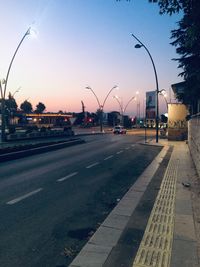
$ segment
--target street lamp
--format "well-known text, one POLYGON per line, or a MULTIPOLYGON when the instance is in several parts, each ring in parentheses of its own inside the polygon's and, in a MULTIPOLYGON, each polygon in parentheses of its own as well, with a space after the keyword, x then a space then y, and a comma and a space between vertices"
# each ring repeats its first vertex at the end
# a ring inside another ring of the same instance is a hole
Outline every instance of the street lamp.
POLYGON ((118 103, 121 111, 122 119, 122 126, 123 124, 123 113, 124 115, 123 105, 122 101, 120 101, 118 96, 113 96, 114 100, 115 98, 118 103))
POLYGON ((87 89, 91 91, 95 97, 97 101, 100 112, 100 130, 102 133, 103 129, 103 109, 107 99, 110 94, 114 89, 118 87, 117 85, 116 85, 112 87, 109 91, 104 100, 102 105, 101 105, 99 100, 93 89, 89 86, 85 87, 87 89))
POLYGON ((17 90, 16 89, 12 95, 12 98, 14 98, 14 95, 20 91, 21 87, 20 86, 17 90))
POLYGON ((151 60, 153 67, 155 76, 156 84, 156 143, 158 143, 158 136, 159 120, 159 109, 158 96, 159 92, 158 79, 156 70, 154 62, 152 57, 149 51, 145 45, 133 34, 132 33, 132 37, 133 37, 140 43, 135 45, 135 48, 139 48, 144 47, 144 48, 148 54, 151 60))
POLYGON ((18 45, 14 53, 10 63, 8 69, 6 77, 6 79, 4 79, 1 81, 0 82, 1 100, 1 142, 2 142, 6 141, 5 128, 6 121, 5 118, 5 101, 7 85, 10 72, 12 64, 17 53, 20 47, 26 36, 30 35, 31 33, 31 27, 29 27, 27 31, 25 33, 18 45))
POLYGON ((159 91, 159 94, 163 96, 167 107, 167 111, 168 110, 168 106, 167 97, 166 91, 167 90, 163 89, 159 91))
POLYGON ((113 96, 114 100, 115 98, 118 103, 120 107, 122 116, 122 124, 124 127, 124 119, 123 121, 124 114, 128 106, 132 100, 136 99, 136 97, 135 96, 131 97, 129 101, 127 103, 124 109, 123 107, 123 103, 119 101, 119 97, 117 96, 113 96))
POLYGON ((128 106, 132 100, 136 100, 136 97, 134 95, 127 103, 124 109, 124 114, 128 106))

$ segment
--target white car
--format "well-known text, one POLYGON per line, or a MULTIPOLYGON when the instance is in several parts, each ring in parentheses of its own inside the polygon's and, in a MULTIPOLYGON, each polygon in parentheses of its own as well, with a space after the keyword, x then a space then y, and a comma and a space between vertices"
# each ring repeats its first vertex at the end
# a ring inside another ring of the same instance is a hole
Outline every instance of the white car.
POLYGON ((116 134, 126 134, 126 129, 122 126, 115 126, 113 129, 113 133, 116 134))

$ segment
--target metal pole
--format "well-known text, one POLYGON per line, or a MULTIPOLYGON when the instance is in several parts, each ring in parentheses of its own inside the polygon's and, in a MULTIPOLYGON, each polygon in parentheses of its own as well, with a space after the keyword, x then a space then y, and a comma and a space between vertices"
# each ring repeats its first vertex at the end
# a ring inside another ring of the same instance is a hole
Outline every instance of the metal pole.
POLYGON ((145 45, 134 35, 132 33, 132 35, 141 45, 141 47, 145 47, 144 48, 147 52, 151 60, 153 67, 155 76, 156 84, 156 143, 158 143, 158 139, 159 117, 159 106, 158 97, 159 91, 158 80, 157 73, 153 59, 149 51, 145 45))
POLYGON ((102 133, 102 113, 101 115, 102 111, 102 107, 98 98, 93 89, 89 86, 87 86, 86 89, 88 89, 92 92, 95 97, 97 101, 100 113, 100 130, 102 133))
POLYGON ((26 36, 30 34, 30 28, 31 30, 30 26, 22 38, 16 49, 9 65, 6 77, 4 84, 4 88, 3 91, 1 86, 1 94, 2 100, 1 110, 2 116, 1 121, 2 119, 1 128, 1 142, 7 141, 6 140, 5 127, 6 127, 5 110, 5 101, 7 85, 10 72, 11 67, 15 57, 22 43, 26 36))
POLYGON ((100 113, 100 130, 102 133, 103 129, 103 109, 106 101, 111 92, 116 88, 117 88, 117 85, 115 85, 115 86, 111 88, 104 100, 103 103, 103 105, 101 105, 99 100, 97 96, 92 88, 88 86, 85 88, 91 90, 95 97, 97 101, 99 107, 100 113))
POLYGON ((116 99, 116 100, 118 103, 121 110, 122 118, 122 126, 124 126, 123 123, 124 123, 123 120, 123 115, 124 113, 123 106, 120 102, 118 98, 118 97, 115 96, 112 98, 116 99))
POLYGON ((117 85, 116 85, 112 87, 105 98, 103 102, 103 105, 100 107, 102 107, 101 114, 101 121, 102 119, 101 124, 101 133, 103 130, 103 112, 104 106, 106 102, 107 99, 112 91, 116 88, 117 88, 117 85))
POLYGON ((136 97, 135 96, 131 98, 126 105, 124 109, 124 113, 125 112, 127 108, 131 101, 135 99, 136 97))

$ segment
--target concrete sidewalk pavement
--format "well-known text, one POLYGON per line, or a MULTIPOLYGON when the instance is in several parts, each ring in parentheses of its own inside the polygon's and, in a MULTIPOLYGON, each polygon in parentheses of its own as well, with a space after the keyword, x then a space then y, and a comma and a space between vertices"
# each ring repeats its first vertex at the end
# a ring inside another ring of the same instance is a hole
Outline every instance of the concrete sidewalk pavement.
POLYGON ((198 254, 199 243, 198 230, 196 226, 197 223, 192 196, 194 184, 194 176, 198 179, 190 154, 188 147, 184 142, 166 142, 169 144, 175 146, 173 152, 162 182, 161 187, 153 208, 140 246, 134 261, 133 267, 147 266, 186 267, 200 266, 198 254))
MULTIPOLYGON (((101 225, 96 232, 90 239, 70 265, 70 267, 114 267, 118 266, 125 267, 146 267, 150 266, 159 267, 195 267, 200 266, 199 258, 200 246, 199 234, 200 234, 200 212, 199 201, 200 183, 193 164, 187 144, 184 142, 169 142, 166 140, 159 140, 159 144, 164 146, 162 150, 159 154, 143 173, 101 225), (158 168, 169 151, 170 147, 173 147, 172 154, 165 172, 152 210, 142 239, 135 257, 130 258, 128 265, 126 261, 117 262, 116 254, 120 249, 123 250, 130 248, 130 241, 134 243, 134 238, 130 238, 128 246, 126 244, 120 243, 120 239, 130 226, 130 222, 134 220, 133 214, 158 168)), ((150 145, 158 145, 152 141, 150 145)))

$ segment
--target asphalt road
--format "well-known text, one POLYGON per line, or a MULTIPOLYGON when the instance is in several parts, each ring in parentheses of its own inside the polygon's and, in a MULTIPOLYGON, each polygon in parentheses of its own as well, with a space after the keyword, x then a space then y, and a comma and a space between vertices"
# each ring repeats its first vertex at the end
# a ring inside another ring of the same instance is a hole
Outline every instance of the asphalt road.
POLYGON ((150 146, 144 146, 137 143, 141 137, 126 135, 128 136, 99 135, 85 138, 87 142, 83 144, 29 157, 0 164, 0 266, 9 267, 35 266, 40 267, 62 267, 67 266, 92 234, 98 227, 120 199, 162 148, 150 146))

